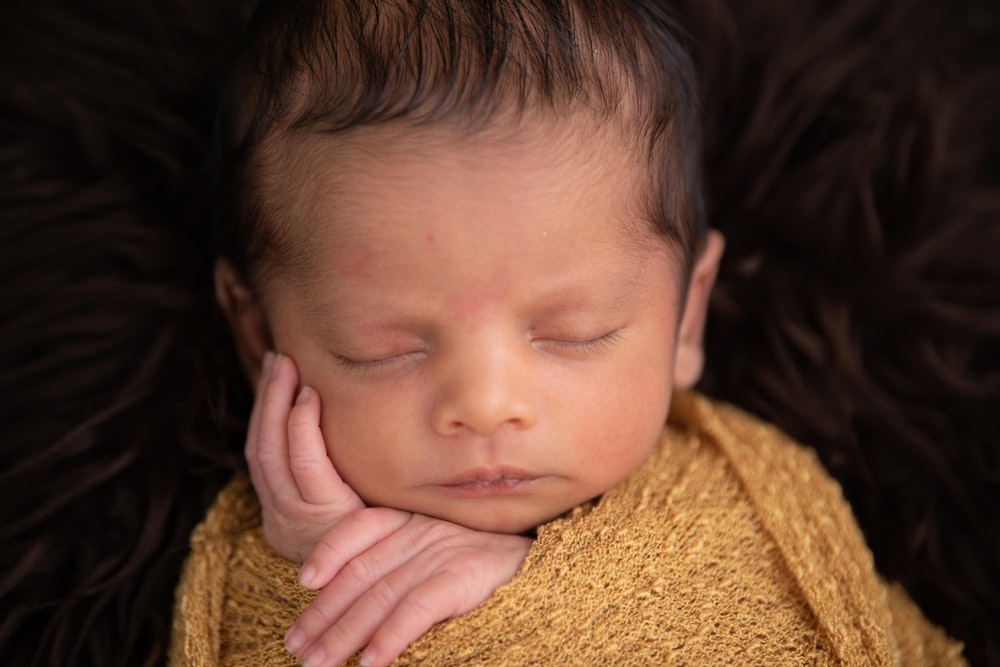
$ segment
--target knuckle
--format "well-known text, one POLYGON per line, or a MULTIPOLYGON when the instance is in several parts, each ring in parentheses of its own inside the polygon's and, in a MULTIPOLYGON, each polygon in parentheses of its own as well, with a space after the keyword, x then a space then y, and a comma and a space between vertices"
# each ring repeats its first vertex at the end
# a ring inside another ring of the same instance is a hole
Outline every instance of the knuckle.
POLYGON ((317 597, 314 601, 299 617, 296 622, 299 626, 310 631, 314 632, 319 629, 329 627, 336 622, 337 616, 327 606, 321 597, 317 597))
POLYGON ((385 579, 381 579, 371 586, 366 595, 368 603, 372 605, 379 610, 388 610, 395 607, 399 596, 394 586, 389 583, 385 579))
POLYGON ((340 575, 348 581, 363 587, 367 587, 371 585, 375 575, 374 571, 364 558, 355 558, 347 563, 341 571, 340 575))
POLYGON ((391 513, 382 510, 384 508, 372 508, 362 507, 348 513, 344 518, 346 524, 346 528, 357 533, 382 533, 387 532, 387 528, 390 524, 391 513))
POLYGON ((288 432, 291 437, 301 439, 309 437, 312 432, 312 425, 300 414, 293 412, 288 421, 288 432))
POLYGON ((308 455, 293 450, 289 456, 289 464, 292 471, 297 477, 307 477, 314 476, 315 468, 315 461, 308 455))
POLYGON ((327 571, 333 568, 339 569, 339 564, 343 558, 342 551, 338 548, 337 543, 331 540, 328 535, 324 535, 317 543, 309 557, 309 562, 319 571, 327 571))
POLYGON ((405 612, 414 616, 414 617, 426 619, 432 623, 442 620, 448 616, 448 613, 443 610, 439 604, 435 604, 439 599, 411 592, 400 605, 405 607, 405 612))
POLYGON ((280 440, 269 438, 261 437, 255 455, 259 463, 263 466, 277 465, 281 460, 284 443, 280 440))
POLYGON ((327 654, 327 660, 332 656, 337 660, 333 664, 339 664, 353 653, 360 648, 358 637, 353 634, 351 629, 345 626, 345 624, 338 622, 325 631, 317 644, 323 646, 327 654))

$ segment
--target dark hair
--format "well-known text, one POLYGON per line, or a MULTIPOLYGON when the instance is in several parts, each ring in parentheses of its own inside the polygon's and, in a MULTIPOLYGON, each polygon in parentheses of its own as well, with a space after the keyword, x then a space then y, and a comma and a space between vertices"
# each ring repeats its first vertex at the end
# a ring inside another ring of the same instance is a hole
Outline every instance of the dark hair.
POLYGON ((216 219, 218 252, 233 259, 248 273, 265 257, 282 257, 284 239, 257 175, 267 167, 268 143, 295 132, 334 134, 353 128, 403 120, 413 124, 456 123, 469 130, 483 129, 502 112, 546 111, 561 115, 580 108, 611 124, 639 146, 648 146, 651 183, 647 189, 646 212, 655 229, 679 246, 683 258, 690 264, 704 235, 705 221, 700 168, 701 136, 694 69, 680 41, 678 28, 658 2, 579 0, 337 0, 271 2, 261 9, 235 64, 222 115, 222 132, 228 144, 227 177, 220 200, 229 204, 216 219))

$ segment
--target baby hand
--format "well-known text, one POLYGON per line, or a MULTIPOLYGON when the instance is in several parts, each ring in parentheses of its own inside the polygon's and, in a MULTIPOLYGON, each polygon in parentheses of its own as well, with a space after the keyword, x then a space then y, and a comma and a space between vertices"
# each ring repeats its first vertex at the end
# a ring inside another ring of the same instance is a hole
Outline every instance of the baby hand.
POLYGON ((306 386, 296 395, 298 372, 292 359, 268 353, 265 358, 249 426, 246 451, 251 477, 261 502, 264 538, 277 553, 299 563, 312 550, 299 575, 304 586, 323 590, 285 635, 289 650, 306 657, 310 667, 339 664, 367 645, 362 659, 371 667, 388 664, 437 622, 466 613, 490 597, 497 587, 513 578, 533 542, 529 538, 480 532, 437 519, 386 508, 366 508, 358 495, 341 479, 327 453, 320 427, 320 397, 306 386))
POLYGON ((469 612, 491 596, 496 588, 514 577, 533 541, 526 537, 479 532, 438 519, 387 508, 367 508, 350 513, 324 536, 300 570, 301 584, 322 591, 286 634, 286 647, 311 667, 339 665, 365 646, 360 663, 366 667, 386 666, 436 623, 469 612))
POLYGON ((320 429, 320 398, 313 389, 304 386, 297 396, 298 370, 290 358, 268 352, 265 357, 249 424, 245 452, 252 481, 262 506, 262 528, 265 539, 276 553, 295 562, 302 562, 328 529, 350 513, 364 507, 363 501, 340 477, 329 457, 320 429))

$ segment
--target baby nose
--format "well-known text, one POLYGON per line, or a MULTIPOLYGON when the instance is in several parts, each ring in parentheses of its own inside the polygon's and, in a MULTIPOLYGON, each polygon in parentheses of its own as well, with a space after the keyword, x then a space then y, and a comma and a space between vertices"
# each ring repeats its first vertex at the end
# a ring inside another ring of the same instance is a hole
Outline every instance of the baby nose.
POLYGON ((537 420, 537 409, 526 371, 515 359, 502 358, 495 353, 482 358, 457 363, 448 374, 448 378, 443 384, 432 413, 433 428, 439 435, 453 435, 466 431, 490 437, 503 428, 525 429, 533 426, 537 420))

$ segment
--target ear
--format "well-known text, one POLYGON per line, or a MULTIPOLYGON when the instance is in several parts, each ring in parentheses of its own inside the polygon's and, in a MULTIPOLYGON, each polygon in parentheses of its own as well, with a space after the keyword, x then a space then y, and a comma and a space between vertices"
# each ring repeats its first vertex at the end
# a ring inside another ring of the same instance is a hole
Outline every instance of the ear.
POLYGON ((674 368, 674 387, 680 389, 689 389, 700 379, 704 363, 703 337, 710 295, 716 278, 725 243, 722 234, 715 230, 709 230, 704 247, 693 268, 688 287, 678 330, 674 368))
POLYGON ((272 347, 271 341, 262 312, 250 288, 230 260, 220 257, 216 260, 214 276, 216 299, 228 322, 236 346, 238 357, 252 386, 256 386, 264 353, 272 347))

